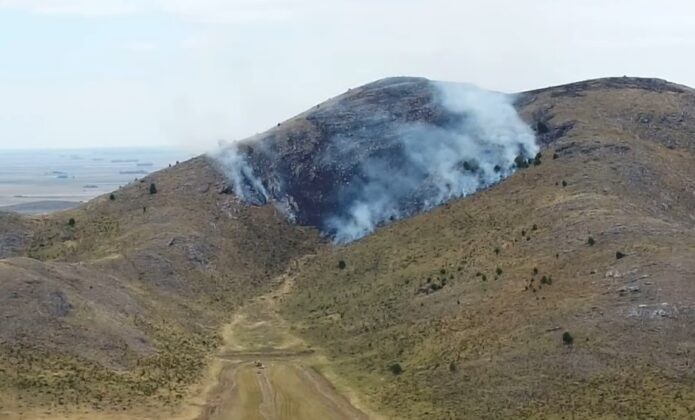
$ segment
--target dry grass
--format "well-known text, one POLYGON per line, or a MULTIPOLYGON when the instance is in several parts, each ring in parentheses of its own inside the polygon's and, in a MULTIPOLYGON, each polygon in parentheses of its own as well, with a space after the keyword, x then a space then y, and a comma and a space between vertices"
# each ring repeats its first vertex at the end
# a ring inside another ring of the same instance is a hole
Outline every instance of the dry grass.
POLYGON ((574 121, 574 129, 544 150, 542 164, 522 171, 492 189, 383 229, 370 237, 346 247, 325 250, 298 276, 297 291, 290 299, 283 312, 310 343, 328 349, 337 370, 367 396, 374 407, 397 418, 487 418, 512 417, 566 418, 627 417, 686 418, 695 414, 693 317, 695 302, 691 281, 695 276, 695 189, 692 120, 672 126, 663 120, 691 108, 692 94, 655 93, 632 89, 614 91, 598 89, 578 96, 552 96, 552 91, 541 93, 521 111, 529 118, 542 112, 551 113, 550 126, 574 121), (644 127, 637 114, 648 114, 662 126, 644 127), (563 344, 562 335, 568 330, 575 339, 572 345, 563 344), (388 367, 398 362, 405 372, 395 376, 388 367), (616 260, 618 251, 628 255, 616 260), (588 246, 589 235, 597 242, 588 246))
POLYGON ((229 194, 220 194, 225 181, 202 157, 152 175, 114 192, 115 201, 104 195, 81 208, 48 216, 28 219, 4 216, 3 231, 26 232, 24 252, 0 261, 0 316, 7 321, 0 332, 0 389, 23 407, 83 407, 111 411, 151 404, 174 405, 184 397, 190 385, 196 381, 220 342, 219 329, 241 303, 270 289, 272 277, 284 271, 291 260, 312 251, 317 241, 316 233, 289 225, 274 209, 245 207, 229 194), (149 194, 149 183, 156 183, 158 194, 149 194))

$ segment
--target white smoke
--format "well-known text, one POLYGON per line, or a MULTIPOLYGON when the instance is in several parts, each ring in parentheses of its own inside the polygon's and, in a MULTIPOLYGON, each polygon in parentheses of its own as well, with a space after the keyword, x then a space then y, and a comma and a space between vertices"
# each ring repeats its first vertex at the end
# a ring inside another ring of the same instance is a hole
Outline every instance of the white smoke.
MULTIPOLYGON (((496 183, 510 175, 520 166, 525 166, 539 151, 533 131, 518 115, 510 95, 483 90, 471 85, 432 82, 435 108, 424 108, 424 112, 438 112, 442 115, 423 115, 413 119, 421 122, 404 123, 385 110, 369 109, 359 133, 338 133, 327 139, 321 153, 310 156, 313 163, 334 172, 343 171, 349 179, 332 186, 331 198, 321 205, 321 229, 337 243, 347 243, 366 236, 383 224, 428 210, 449 200, 466 196, 496 183)), ((286 180, 277 172, 266 174, 262 180, 255 175, 244 151, 233 143, 212 154, 231 180, 237 196, 254 205, 272 203, 292 220, 303 211, 284 187, 298 180, 286 180)), ((276 159, 262 143, 253 143, 254 155, 262 155, 269 159, 276 159)), ((312 188, 310 184, 304 184, 303 188, 312 188)))
POLYGON ((427 210, 451 199, 465 196, 487 187, 510 175, 516 168, 515 159, 521 155, 524 159, 535 156, 539 149, 533 131, 518 115, 509 95, 487 91, 468 85, 441 83, 433 83, 437 90, 441 104, 448 112, 464 117, 455 126, 443 128, 426 124, 407 124, 402 126, 398 137, 406 160, 405 164, 394 167, 381 159, 368 160, 362 165, 363 181, 359 186, 359 190, 343 214, 329 217, 326 224, 327 230, 333 234, 336 243, 346 243, 360 238, 372 232, 379 224, 411 215, 405 208, 416 208, 420 211, 427 210), (420 200, 413 206, 403 206, 409 200, 420 200))
POLYGON ((264 204, 270 200, 270 196, 260 179, 255 176, 252 169, 236 143, 231 143, 223 144, 221 142, 218 150, 209 154, 222 168, 228 179, 232 180, 234 193, 241 199, 252 204, 264 204))

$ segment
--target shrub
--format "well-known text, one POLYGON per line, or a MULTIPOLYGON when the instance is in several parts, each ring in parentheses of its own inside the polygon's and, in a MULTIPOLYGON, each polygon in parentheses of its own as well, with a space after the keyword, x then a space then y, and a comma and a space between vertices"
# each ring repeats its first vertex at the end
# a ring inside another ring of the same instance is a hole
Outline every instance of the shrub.
POLYGON ((486 281, 487 279, 486 275, 484 273, 482 276, 482 281, 486 281))
POLYGON ((155 183, 151 183, 149 189, 149 193, 152 194, 156 194, 158 192, 155 183))
POLYGON ((497 255, 501 254, 500 253, 500 249, 499 247, 495 247, 494 249, 494 253, 497 255))
POLYGON ((559 154, 558 153, 554 153, 553 156, 553 158, 554 160, 559 158, 559 154))
POLYGON ((540 134, 546 134, 550 131, 548 127, 544 122, 540 121, 536 124, 536 131, 540 134))
POLYGON ((75 219, 74 218, 70 218, 68 222, 68 224, 69 226, 74 227, 76 223, 75 219))
POLYGON ((338 268, 342 270, 346 268, 346 264, 344 260, 340 260, 338 263, 338 268))
POLYGON ((537 226, 535 223, 532 227, 532 230, 535 231, 536 231, 538 227, 537 226))
POLYGON ((564 179, 562 182, 562 186, 565 187, 568 185, 566 181, 564 179))
POLYGON ((574 339, 570 332, 566 331, 565 331, 562 336, 563 343, 566 345, 572 345, 574 339))
POLYGON ((589 246, 593 246, 595 243, 595 241, 593 237, 589 236, 587 242, 589 246))
POLYGON ((394 363, 389 366, 389 370, 395 375, 399 375, 404 372, 400 364, 398 363, 394 363))
POLYGON ((535 266, 533 269, 533 271, 534 275, 538 274, 538 270, 535 266))
POLYGON ((113 201, 115 200, 115 196, 112 192, 109 197, 110 200, 113 201))
POLYGON ((533 163, 535 166, 539 166, 542 162, 541 163, 542 154, 539 152, 535 157, 533 160, 533 163))
POLYGON ((496 269, 496 273, 498 276, 502 275, 503 271, 500 267, 497 267, 496 269))
POLYGON ((625 257, 627 255, 622 252, 618 251, 617 253, 616 251, 616 259, 621 259, 625 257))
POLYGON ((526 168, 528 167, 528 163, 526 159, 525 159, 520 155, 516 157, 514 162, 515 162, 516 167, 521 169, 526 168))

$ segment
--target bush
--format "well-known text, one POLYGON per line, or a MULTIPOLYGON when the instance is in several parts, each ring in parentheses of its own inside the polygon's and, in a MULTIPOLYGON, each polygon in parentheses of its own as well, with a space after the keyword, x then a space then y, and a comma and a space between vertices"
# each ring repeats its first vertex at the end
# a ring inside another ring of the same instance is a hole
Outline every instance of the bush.
POLYGON ((525 159, 520 155, 516 157, 514 162, 515 162, 516 167, 521 169, 526 168, 529 166, 527 160, 525 159))
POLYGON ((595 245, 595 241, 593 237, 589 236, 587 242, 589 246, 591 246, 595 245))
POLYGON ((496 270, 496 274, 499 276, 501 276, 503 272, 503 270, 499 267, 497 267, 496 270))
POLYGON ((558 153, 554 153, 553 156, 553 158, 554 160, 559 158, 559 154, 558 153))
POLYGON ((494 253, 497 255, 501 254, 500 253, 500 249, 499 247, 495 247, 494 249, 494 253))
POLYGON ((627 255, 619 251, 617 252, 616 253, 616 259, 618 259, 618 260, 623 258, 627 255))
POLYGON ((541 161, 542 155, 540 152, 534 157, 533 162, 533 163, 535 166, 539 166, 542 162, 541 161))
POLYGON ((389 370, 395 375, 399 375, 404 372, 403 371, 403 370, 399 363, 394 363, 389 366, 389 370))
POLYGON ((149 189, 149 193, 152 194, 156 194, 158 191, 156 186, 155 183, 151 183, 149 189))
POLYGON ((541 134, 546 134, 550 131, 548 126, 544 122, 540 121, 536 124, 536 129, 537 133, 541 134))
POLYGON ((113 201, 115 200, 115 196, 112 192, 109 197, 110 200, 113 201))
POLYGON ((564 179, 562 182, 562 186, 565 187, 568 185, 566 181, 564 179))
POLYGON ((344 260, 340 260, 338 263, 338 268, 342 270, 346 268, 346 264, 344 260))
POLYGON ((76 223, 75 219, 74 218, 70 218, 68 222, 68 224, 69 226, 74 227, 76 223))
POLYGON ((570 332, 566 331, 565 331, 562 336, 563 343, 566 345, 572 345, 574 340, 573 337, 570 332))
POLYGON ((533 269, 533 273, 534 275, 538 274, 538 270, 535 266, 533 269))

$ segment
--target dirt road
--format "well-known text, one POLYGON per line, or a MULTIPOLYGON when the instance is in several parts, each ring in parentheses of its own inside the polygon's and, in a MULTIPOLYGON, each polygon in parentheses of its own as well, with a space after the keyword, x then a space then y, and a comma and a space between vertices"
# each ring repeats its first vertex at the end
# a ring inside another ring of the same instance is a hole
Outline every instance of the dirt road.
POLYGON ((275 311, 276 302, 289 286, 287 281, 277 292, 260 298, 242 308, 224 333, 224 346, 218 356, 221 365, 215 385, 207 392, 206 402, 197 420, 246 419, 285 419, 365 419, 370 418, 356 407, 345 397, 338 392, 330 382, 309 365, 317 357, 307 345, 289 333, 289 328, 275 311))

